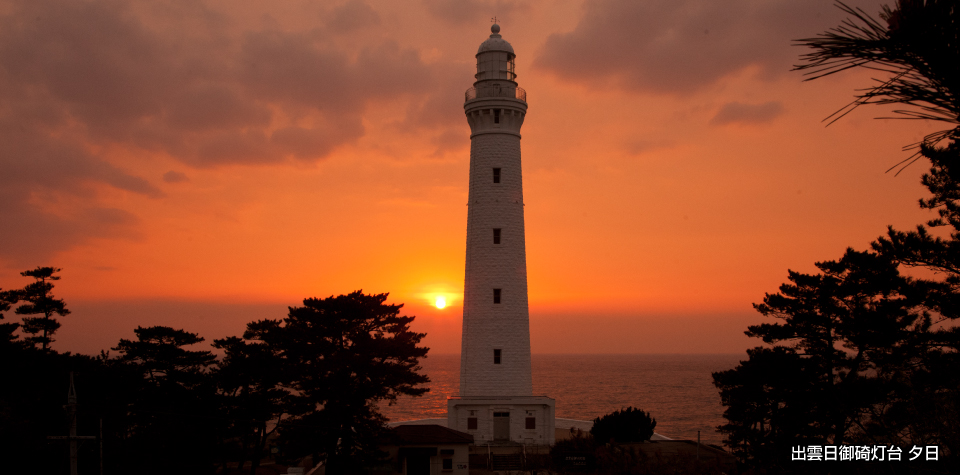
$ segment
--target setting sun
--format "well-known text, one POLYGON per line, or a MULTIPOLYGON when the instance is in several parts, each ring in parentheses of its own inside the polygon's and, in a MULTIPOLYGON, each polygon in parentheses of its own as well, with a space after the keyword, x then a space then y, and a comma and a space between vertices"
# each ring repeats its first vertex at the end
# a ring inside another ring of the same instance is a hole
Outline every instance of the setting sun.
POLYGON ((440 309, 443 309, 446 305, 446 301, 445 297, 439 295, 436 299, 435 306, 440 309))

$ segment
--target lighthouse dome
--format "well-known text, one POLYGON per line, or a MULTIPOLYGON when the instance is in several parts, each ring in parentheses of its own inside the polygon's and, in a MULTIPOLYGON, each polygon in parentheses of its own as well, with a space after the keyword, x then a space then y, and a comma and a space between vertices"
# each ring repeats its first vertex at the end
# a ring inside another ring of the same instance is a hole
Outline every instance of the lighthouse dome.
POLYGON ((495 24, 491 28, 492 33, 488 39, 481 44, 478 50, 478 54, 490 51, 498 51, 507 52, 514 55, 514 51, 511 45, 507 41, 503 40, 499 33, 500 29, 499 25, 495 24))

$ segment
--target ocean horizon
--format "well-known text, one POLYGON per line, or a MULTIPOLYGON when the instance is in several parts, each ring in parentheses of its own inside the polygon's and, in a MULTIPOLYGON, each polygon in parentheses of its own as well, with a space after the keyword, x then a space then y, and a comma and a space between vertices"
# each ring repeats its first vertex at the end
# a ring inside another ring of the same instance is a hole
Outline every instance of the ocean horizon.
MULTIPOLYGON (((672 439, 696 440, 699 429, 702 443, 721 445, 722 437, 715 428, 724 422, 719 394, 712 382, 711 373, 734 368, 747 356, 743 354, 532 354, 533 394, 548 396, 556 399, 556 417, 591 421, 597 417, 625 407, 634 407, 649 412, 657 421, 656 432, 672 439)), ((431 354, 420 363, 431 382, 427 384, 430 391, 420 398, 402 397, 393 406, 383 404, 380 409, 392 422, 431 418, 446 418, 446 399, 459 393, 459 354, 431 354)))

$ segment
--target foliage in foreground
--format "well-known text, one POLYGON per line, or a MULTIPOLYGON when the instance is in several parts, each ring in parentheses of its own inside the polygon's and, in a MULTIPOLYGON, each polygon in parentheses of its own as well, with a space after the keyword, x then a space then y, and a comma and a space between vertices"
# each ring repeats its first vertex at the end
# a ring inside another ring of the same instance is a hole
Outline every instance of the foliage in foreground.
MULTIPOLYGON (((0 457, 11 472, 64 473, 68 469, 65 443, 47 441, 47 435, 66 435, 67 423, 63 409, 70 372, 74 373, 79 401, 78 434, 97 435, 102 421, 105 473, 123 473, 135 466, 138 473, 169 473, 202 474, 232 470, 254 474, 271 445, 277 462, 296 463, 305 456, 312 464, 325 460, 329 473, 358 473, 378 458, 374 441, 386 420, 378 411, 377 402, 426 392, 427 377, 420 373, 419 361, 428 351, 418 345, 424 334, 409 331, 413 317, 399 316, 400 305, 385 305, 387 294, 369 295, 359 292, 323 299, 305 299, 303 307, 291 307, 287 319, 250 322, 244 335, 214 341, 214 347, 224 352, 219 360, 210 350, 196 349, 205 340, 197 334, 161 326, 136 328, 135 339, 121 339, 114 349, 116 357, 104 352, 96 358, 41 348, 43 341, 26 343, 17 338, 15 323, 8 335, 0 333, 0 361, 16 363, 0 365, 0 457)), ((80 444, 80 474, 100 473, 97 443, 80 444)), ((0 299, 0 312, 10 309, 12 297, 0 299)))
POLYGON ((596 418, 590 432, 595 440, 603 442, 612 441, 617 443, 640 442, 648 440, 653 436, 657 421, 648 413, 637 408, 627 407, 627 408, 615 411, 609 414, 596 418))
MULTIPOLYGON (((51 267, 38 267, 34 269, 21 272, 22 276, 35 278, 33 282, 21 289, 4 291, 0 291, 0 312, 6 311, 18 303, 21 304, 15 308, 16 315, 25 315, 22 319, 22 323, 10 323, 0 324, 0 341, 12 342, 20 337, 13 333, 19 328, 24 335, 30 335, 16 343, 24 345, 39 346, 46 351, 50 345, 54 341, 53 336, 61 325, 56 316, 62 317, 70 314, 63 300, 54 298, 52 291, 54 286, 53 281, 61 280, 58 274, 62 269, 51 267)), ((0 320, 4 316, 0 314, 0 320)))
POLYGON ((772 346, 749 350, 749 359, 733 370, 715 373, 714 380, 720 391, 728 422, 719 428, 736 455, 754 465, 771 467, 784 466, 792 447, 814 445, 894 445, 902 447, 939 445, 946 456, 957 449, 955 436, 957 400, 957 363, 954 352, 944 352, 945 347, 956 347, 953 333, 932 329, 931 303, 958 299, 944 283, 911 279, 900 274, 895 261, 877 253, 848 250, 841 260, 818 263, 821 273, 813 275, 790 272, 790 283, 782 285, 779 293, 769 295, 756 307, 761 314, 779 321, 751 326, 746 333, 772 346))
MULTIPOLYGON (((666 454, 652 444, 643 442, 650 438, 622 443, 614 440, 605 443, 588 433, 573 430, 569 438, 558 440, 550 451, 552 469, 557 473, 564 473, 636 475, 673 474, 719 475, 729 473, 730 467, 723 465, 720 460, 712 456, 697 459, 691 452, 675 453, 668 450, 666 454)), ((634 410, 629 413, 636 414, 644 411, 634 410)), ((597 419, 610 418, 612 413, 597 419)), ((621 414, 626 411, 614 411, 621 414)))
POLYGON ((298 458, 310 455, 317 462, 324 459, 331 473, 350 473, 378 463, 382 455, 378 452, 377 441, 386 420, 377 410, 377 402, 394 400, 401 395, 420 396, 429 389, 420 386, 430 380, 419 372, 419 359, 425 357, 428 349, 416 346, 426 334, 410 332, 409 326, 414 317, 399 316, 400 305, 385 305, 387 294, 366 295, 358 292, 324 299, 305 299, 303 307, 292 307, 284 320, 267 320, 251 323, 243 337, 253 343, 278 349, 276 356, 280 367, 286 370, 287 378, 280 384, 290 401, 284 412, 291 416, 279 423, 279 445, 285 456, 298 458))
MULTIPOLYGON (((912 107, 900 114, 951 123, 956 127, 930 134, 919 144, 917 157, 927 158, 933 166, 921 181, 933 196, 919 201, 922 208, 937 210, 939 217, 926 226, 948 228, 950 237, 937 237, 924 226, 905 233, 891 228, 865 252, 849 249, 839 260, 819 262, 817 274, 789 273, 789 282, 754 307, 763 315, 777 321, 751 326, 746 333, 767 344, 748 351, 748 359, 732 370, 713 374, 722 397, 727 423, 718 428, 737 457, 750 468, 775 472, 802 472, 812 467, 791 462, 791 448, 815 445, 895 445, 908 450, 914 446, 938 445, 940 461, 929 465, 883 466, 883 470, 932 470, 944 473, 957 470, 960 439, 960 295, 960 126, 960 6, 953 0, 904 0, 880 13, 886 26, 858 10, 839 5, 855 18, 819 37, 800 41, 813 50, 798 69, 809 69, 814 79, 856 66, 888 72, 892 77, 861 94, 851 106, 895 103, 912 107), (935 278, 910 278, 901 272, 910 267, 925 269, 935 278)), ((845 469, 870 471, 878 467, 859 465, 845 469)))

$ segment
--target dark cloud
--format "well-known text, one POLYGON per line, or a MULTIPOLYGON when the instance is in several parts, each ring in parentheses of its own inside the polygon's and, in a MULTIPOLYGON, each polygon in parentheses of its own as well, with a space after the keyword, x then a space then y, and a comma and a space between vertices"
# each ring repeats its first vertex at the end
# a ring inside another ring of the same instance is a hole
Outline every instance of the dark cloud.
POLYGON ((463 149, 469 145, 463 138, 469 134, 467 127, 465 125, 462 130, 448 128, 438 135, 434 137, 431 142, 435 146, 434 155, 438 156, 448 151, 458 150, 463 149))
POLYGON ((629 143, 624 144, 624 148, 626 152, 632 155, 641 155, 653 151, 668 148, 674 146, 673 142, 662 140, 649 140, 641 139, 628 142, 629 143))
POLYGON ((454 25, 483 24, 490 21, 492 17, 497 16, 500 21, 509 24, 519 25, 522 20, 522 15, 528 8, 528 2, 493 0, 424 0, 425 5, 430 13, 438 18, 454 25))
POLYGON ((253 102, 244 97, 236 86, 224 84, 202 84, 187 88, 172 96, 164 111, 165 122, 170 128, 180 131, 202 131, 222 129, 233 129, 243 127, 268 127, 272 115, 266 105, 253 102))
POLYGON ((13 187, 0 190, 0 216, 5 224, 6 230, 0 234, 0 257, 9 263, 24 268, 28 268, 46 260, 56 252, 93 238, 134 238, 138 236, 136 229, 138 218, 127 211, 113 208, 90 205, 62 209, 57 213, 52 213, 43 206, 31 202, 22 195, 25 187, 13 187))
MULTIPOLYGON (((598 0, 586 4, 583 16, 573 32, 550 35, 533 64, 563 80, 594 87, 615 86, 626 90, 674 93, 686 93, 714 83, 725 76, 752 66, 758 68, 761 77, 771 78, 787 73, 803 51, 790 45, 794 39, 813 36, 839 24, 843 17, 831 0, 731 0, 722 2, 695 0, 598 0)), ((854 6, 863 6, 866 11, 875 14, 880 8, 869 0, 847 2, 854 6)))
POLYGON ((381 25, 381 20, 379 14, 371 7, 363 1, 353 0, 335 8, 331 13, 327 24, 331 31, 339 33, 351 32, 369 27, 381 25))
POLYGON ((276 147, 289 157, 301 160, 310 160, 318 154, 325 155, 344 141, 344 137, 358 137, 362 135, 363 129, 361 124, 357 121, 339 122, 335 121, 324 125, 310 128, 296 127, 287 127, 276 130, 270 135, 270 143, 276 147))
POLYGON ((162 44, 148 34, 141 23, 117 11, 117 2, 20 2, 18 10, 0 20, 0 63, 11 83, 4 86, 19 90, 34 88, 47 93, 78 119, 86 121, 111 121, 130 120, 158 112, 163 98, 172 87, 170 58, 162 44))
MULTIPOLYGON (((379 25, 381 16, 363 1, 351 1, 331 10, 325 27, 307 31, 285 31, 274 25, 245 30, 198 2, 166 2, 161 5, 122 0, 9 1, 0 13, 0 188, 3 192, 0 221, 18 223, 18 231, 0 237, 0 259, 31 253, 36 259, 96 236, 134 236, 138 220, 133 214, 98 204, 99 188, 106 186, 144 196, 162 197, 161 191, 151 182, 103 151, 116 149, 170 157, 192 167, 215 167, 235 164, 252 165, 324 160, 337 148, 363 137, 362 114, 374 102, 409 96, 414 103, 427 101, 438 89, 433 71, 444 66, 424 64, 418 52, 372 35, 344 43, 336 35, 379 25)), ((185 180, 186 174, 170 171, 161 178, 169 184, 185 180)))
POLYGON ((16 116, 11 110, 0 109, 0 188, 13 189, 45 189, 65 193, 81 194, 93 184, 102 183, 127 191, 157 197, 162 194, 157 188, 144 179, 130 174, 95 156, 77 140, 51 138, 49 133, 37 126, 36 122, 16 116))
POLYGON ((742 124, 757 124, 770 122, 783 113, 783 106, 781 102, 774 101, 758 104, 748 104, 737 102, 731 102, 724 104, 711 120, 710 123, 714 125, 721 125, 737 123, 742 124))
POLYGON ((164 182, 171 183, 180 183, 190 181, 186 174, 176 171, 172 170, 165 173, 162 178, 163 178, 164 182))
POLYGON ((347 112, 357 105, 351 91, 349 59, 345 52, 335 48, 318 47, 313 36, 304 32, 285 32, 277 30, 249 32, 244 36, 238 63, 238 78, 252 96, 270 102, 296 103, 337 113, 347 112))
MULTIPOLYGON (((47 110, 50 127, 72 124, 81 139, 161 151, 195 166, 237 163, 275 163, 291 153, 318 161, 338 145, 351 142, 362 136, 361 115, 369 102, 410 94, 427 96, 431 90, 431 67, 420 60, 418 53, 388 41, 377 40, 345 49, 335 41, 334 29, 294 32, 268 28, 237 33, 214 14, 204 11, 210 19, 189 31, 171 31, 166 23, 153 24, 137 17, 127 1, 63 1, 15 3, 12 13, 0 18, 0 83, 5 91, 1 100, 28 109, 47 110), (338 126, 303 133, 294 146, 284 132, 277 140, 270 140, 268 129, 278 118, 298 120, 304 118, 338 126), (246 149, 232 160, 221 141, 235 136, 246 149)), ((333 9, 329 23, 337 28, 355 29, 378 24, 380 16, 366 3, 353 1, 333 9)), ((199 16, 195 5, 172 4, 171 9, 182 8, 181 16, 199 16)), ((176 23, 177 14, 168 12, 168 23, 176 23)))
POLYGON ((461 107, 451 106, 465 101, 465 91, 473 85, 474 80, 473 76, 476 71, 473 63, 454 63, 433 71, 435 84, 430 95, 423 100, 411 103, 402 126, 416 130, 428 129, 433 130, 447 128, 451 126, 458 127, 458 133, 463 134, 465 130, 469 130, 465 116, 461 107))
POLYGON ((4 223, 5 232, 0 232, 0 258, 21 266, 31 266, 50 257, 54 252, 91 238, 119 238, 136 236, 137 217, 127 211, 98 205, 96 201, 96 185, 104 184, 133 193, 151 196, 161 196, 160 191, 146 180, 131 174, 93 155, 84 147, 68 140, 56 140, 36 128, 35 121, 10 116, 10 110, 0 109, 0 222, 4 223))
POLYGON ((197 167, 208 167, 232 164, 255 164, 274 163, 280 161, 285 157, 278 153, 271 153, 269 145, 269 137, 264 130, 238 130, 232 129, 212 134, 205 134, 197 148, 196 153, 184 158, 184 161, 197 167))

